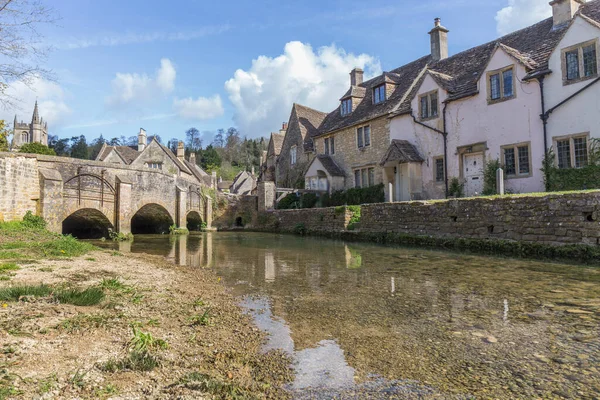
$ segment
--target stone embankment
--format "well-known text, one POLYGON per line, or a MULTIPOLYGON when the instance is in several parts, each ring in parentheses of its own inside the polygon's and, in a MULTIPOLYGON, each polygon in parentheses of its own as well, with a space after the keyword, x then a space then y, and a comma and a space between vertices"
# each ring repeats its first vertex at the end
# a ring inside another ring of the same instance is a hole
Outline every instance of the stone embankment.
POLYGON ((250 212, 241 206, 232 212, 256 216, 244 226, 248 229, 265 231, 299 233, 358 240, 476 250, 507 253, 515 255, 577 258, 586 260, 595 259, 600 255, 600 190, 559 194, 537 194, 499 197, 370 204, 358 208, 344 207, 269 211, 262 213, 250 212))

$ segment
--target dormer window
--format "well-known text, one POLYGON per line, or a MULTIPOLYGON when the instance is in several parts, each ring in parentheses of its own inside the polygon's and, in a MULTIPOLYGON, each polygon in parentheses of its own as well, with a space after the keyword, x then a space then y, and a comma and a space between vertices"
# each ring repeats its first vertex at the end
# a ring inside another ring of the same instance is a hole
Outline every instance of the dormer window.
POLYGON ((352 99, 350 98, 348 99, 346 99, 342 100, 341 107, 341 115, 344 116, 345 116, 351 113, 352 111, 352 99))
POLYGON ((438 117, 438 91, 432 91, 424 94, 419 97, 419 113, 421 120, 433 119, 438 117))
POLYGON ((563 73, 563 84, 569 84, 574 83, 598 76, 597 40, 579 44, 562 50, 563 56, 563 61, 562 65, 563 73))
POLYGON ((385 84, 383 84, 378 86, 373 89, 373 104, 377 104, 385 101, 386 99, 386 95, 385 84))
POLYGON ((488 104, 491 104, 511 99, 515 97, 515 91, 514 68, 512 66, 499 70, 488 72, 487 76, 488 78, 488 104))

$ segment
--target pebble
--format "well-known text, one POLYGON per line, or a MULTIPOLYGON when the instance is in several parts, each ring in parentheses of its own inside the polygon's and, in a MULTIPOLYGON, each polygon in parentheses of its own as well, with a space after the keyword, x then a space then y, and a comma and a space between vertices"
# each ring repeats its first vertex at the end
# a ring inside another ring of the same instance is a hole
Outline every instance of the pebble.
POLYGON ((498 339, 493 336, 490 336, 486 338, 486 341, 489 343, 497 343, 498 341, 498 339))
POLYGON ((589 311, 587 311, 579 309, 567 309, 566 312, 570 314, 593 314, 593 312, 589 311))
POLYGON ((534 357, 539 361, 545 363, 550 363, 551 361, 551 360, 543 355, 539 354, 534 354, 534 357))

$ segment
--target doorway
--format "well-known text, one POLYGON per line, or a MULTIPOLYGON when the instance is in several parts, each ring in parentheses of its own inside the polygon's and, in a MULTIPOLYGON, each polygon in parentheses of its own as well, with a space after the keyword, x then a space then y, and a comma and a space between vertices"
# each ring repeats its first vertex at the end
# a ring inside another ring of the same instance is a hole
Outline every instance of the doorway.
POLYGON ((468 153, 463 155, 463 176, 465 180, 465 196, 468 197, 476 196, 481 194, 483 190, 483 175, 484 153, 468 153))

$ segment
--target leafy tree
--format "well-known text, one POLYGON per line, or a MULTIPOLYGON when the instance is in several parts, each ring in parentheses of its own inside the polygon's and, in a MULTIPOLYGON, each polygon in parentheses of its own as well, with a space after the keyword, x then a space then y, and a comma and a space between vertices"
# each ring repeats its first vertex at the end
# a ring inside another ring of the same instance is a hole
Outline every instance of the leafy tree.
POLYGON ((121 140, 119 138, 113 137, 106 143, 111 146, 120 146, 121 144, 121 140))
POLYGON ((55 151, 47 146, 37 142, 29 143, 24 144, 20 147, 19 152, 24 153, 34 154, 49 155, 56 155, 55 151))
POLYGON ((177 153, 177 149, 179 140, 175 138, 172 139, 168 141, 167 146, 175 155, 177 153))
POLYGON ((202 153, 201 157, 199 158, 201 167, 207 171, 211 171, 221 166, 222 162, 221 158, 219 154, 213 145, 209 145, 202 153))
POLYGON ((213 141, 213 146, 217 148, 223 148, 225 144, 224 136, 225 132, 224 129, 219 129, 216 134, 213 141))
POLYGON ((103 146, 106 142, 105 138, 104 140, 102 133, 99 138, 95 139, 92 143, 88 151, 90 158, 90 159, 94 160, 98 155, 103 146))
POLYGON ((147 143, 150 143, 154 138, 158 143, 162 144, 163 142, 161 137, 157 134, 155 135, 151 135, 147 137, 147 143))
POLYGON ((53 149, 58 156, 70 156, 70 150, 69 139, 64 138, 59 140, 57 136, 51 135, 53 136, 49 136, 49 148, 53 149))
POLYGON ((200 132, 197 128, 193 127, 186 131, 187 145, 191 152, 192 151, 196 151, 201 149, 202 147, 202 141, 200 132))
POLYGON ((4 120, 0 120, 0 151, 8 151, 9 149, 8 137, 9 133, 7 129, 6 128, 6 123, 4 120))
POLYGON ((71 137, 71 157, 74 158, 84 159, 88 159, 88 147, 86 139, 84 135, 77 137, 71 137))

